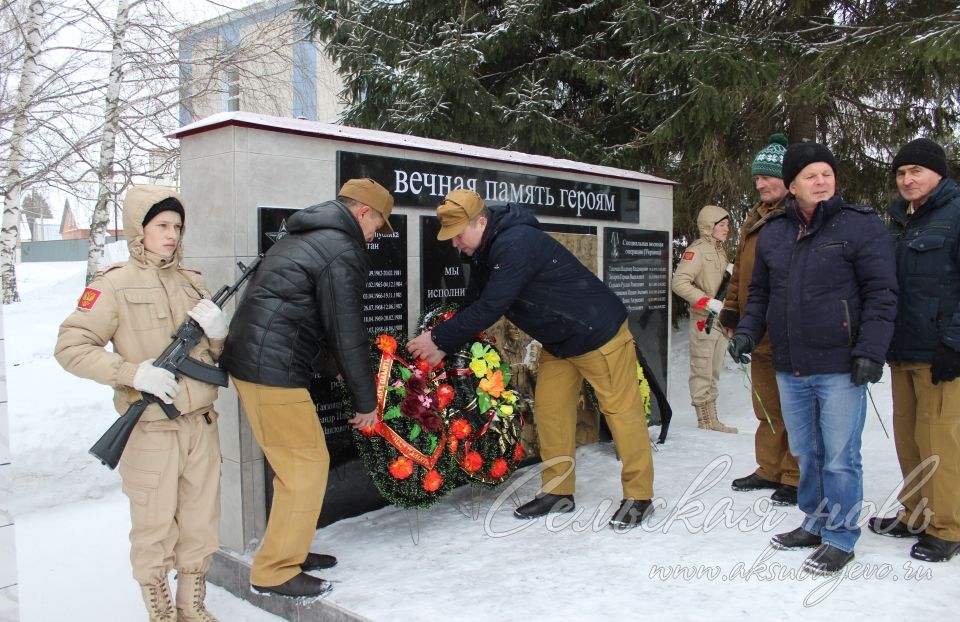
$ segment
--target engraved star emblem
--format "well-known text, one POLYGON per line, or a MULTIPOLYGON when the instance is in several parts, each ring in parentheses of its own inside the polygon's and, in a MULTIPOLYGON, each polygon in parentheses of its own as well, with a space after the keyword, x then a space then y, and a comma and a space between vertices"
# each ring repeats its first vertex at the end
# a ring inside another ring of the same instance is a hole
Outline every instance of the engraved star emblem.
POLYGON ((286 219, 284 218, 281 222, 281 224, 278 231, 274 232, 266 232, 265 234, 273 243, 277 242, 288 234, 288 231, 286 227, 286 219))

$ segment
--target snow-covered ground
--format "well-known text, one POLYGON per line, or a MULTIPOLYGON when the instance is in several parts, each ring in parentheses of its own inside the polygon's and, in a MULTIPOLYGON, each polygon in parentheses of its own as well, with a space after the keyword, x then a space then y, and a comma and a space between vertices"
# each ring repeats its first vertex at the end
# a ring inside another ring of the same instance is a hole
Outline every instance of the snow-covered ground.
MULTIPOLYGON (((313 549, 337 554, 341 564, 324 575, 336 584, 328 599, 375 621, 468 619, 575 620, 682 620, 704 617, 714 620, 866 618, 889 619, 904 617, 949 619, 960 607, 960 560, 937 565, 913 561, 907 553, 911 541, 879 537, 866 530, 858 544, 856 561, 841 578, 812 578, 798 573, 806 552, 773 552, 765 546, 771 535, 800 525, 798 509, 769 507, 765 492, 737 493, 730 490, 729 480, 752 472, 754 421, 744 376, 729 360, 721 381, 720 414, 725 423, 739 427, 737 436, 698 430, 688 402, 686 328, 673 333, 671 402, 676 411, 668 442, 655 454, 656 494, 662 505, 643 528, 617 535, 604 525, 620 498, 619 469, 611 444, 585 447, 578 452, 578 513, 521 523, 510 516, 515 505, 533 495, 538 481, 536 466, 520 471, 505 489, 493 493, 461 488, 432 510, 415 512, 389 508, 337 523, 318 532, 313 549)), ((92 459, 86 450, 115 417, 108 389, 63 373, 51 356, 57 328, 82 291, 83 263, 18 265, 23 303, 5 306, 6 353, 15 498, 7 501, 15 515, 22 622, 130 620, 144 619, 137 586, 129 575, 126 500, 119 491, 119 477, 92 459)), ((900 479, 894 448, 871 408, 864 434, 865 499, 882 513, 892 512, 900 479)), ((278 620, 212 585, 208 606, 224 622, 278 620)), ((890 431, 891 402, 887 380, 871 389, 881 418, 890 431)))

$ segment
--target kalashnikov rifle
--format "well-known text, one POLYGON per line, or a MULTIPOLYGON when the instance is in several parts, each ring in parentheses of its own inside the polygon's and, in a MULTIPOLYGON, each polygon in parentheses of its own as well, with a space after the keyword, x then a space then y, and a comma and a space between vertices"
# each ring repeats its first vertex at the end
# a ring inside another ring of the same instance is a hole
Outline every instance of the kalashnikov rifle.
MULTIPOLYGON (((714 297, 722 302, 725 298, 732 275, 731 270, 724 270, 724 274, 719 289, 714 297)), ((706 320, 704 327, 704 332, 709 335, 718 316, 708 312, 708 317, 706 320)))
MULTIPOLYGON (((156 359, 153 365, 171 372, 179 379, 182 375, 207 383, 224 387, 228 386, 228 375, 222 368, 204 363, 190 357, 189 353, 196 347, 204 335, 204 331, 194 319, 188 318, 177 331, 172 341, 156 359)), ((123 415, 117 419, 96 443, 88 451, 110 469, 116 467, 132 432, 149 404, 156 403, 170 420, 174 419, 182 414, 171 404, 167 404, 153 394, 141 392, 142 398, 131 404, 123 415)), ((237 261, 242 274, 234 285, 224 285, 211 299, 218 307, 222 307, 254 272, 261 261, 258 256, 248 267, 237 261)))

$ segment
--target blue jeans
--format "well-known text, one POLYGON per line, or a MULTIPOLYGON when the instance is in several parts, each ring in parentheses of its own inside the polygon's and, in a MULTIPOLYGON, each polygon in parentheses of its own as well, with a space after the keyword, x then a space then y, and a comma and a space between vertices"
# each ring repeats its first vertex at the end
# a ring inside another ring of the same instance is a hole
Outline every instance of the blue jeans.
POLYGON ((866 385, 858 386, 852 384, 849 373, 825 374, 797 377, 791 374, 778 372, 777 377, 783 415, 791 451, 798 460, 800 471, 798 491, 798 506, 806 515, 802 527, 810 533, 821 536, 822 541, 850 553, 861 533, 858 524, 863 497, 863 477, 861 455, 861 439, 866 413, 866 385))

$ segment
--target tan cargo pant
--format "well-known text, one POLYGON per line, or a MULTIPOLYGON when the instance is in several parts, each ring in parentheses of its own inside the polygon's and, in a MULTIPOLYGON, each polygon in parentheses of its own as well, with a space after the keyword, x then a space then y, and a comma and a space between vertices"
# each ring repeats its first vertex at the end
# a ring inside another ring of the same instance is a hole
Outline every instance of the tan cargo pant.
POLYGON ((555 494, 573 494, 575 489, 575 463, 577 407, 582 382, 585 378, 593 386, 622 463, 621 479, 624 498, 645 500, 652 498, 654 473, 648 432, 637 380, 637 362, 632 336, 625 321, 616 336, 598 349, 585 354, 566 358, 557 358, 547 352, 542 351, 535 395, 535 414, 541 457, 545 464, 542 474, 543 492, 555 494))
POLYGON ((923 527, 924 514, 930 513, 930 523, 926 527, 927 533, 948 541, 960 542, 960 379, 945 383, 931 384, 930 363, 892 363, 893 424, 895 444, 905 484, 898 497, 905 508, 898 516, 902 522, 913 527, 923 527), (911 475, 923 461, 932 456, 939 456, 939 463, 934 469, 932 465, 915 474, 911 475), (925 484, 916 486, 927 475, 931 475, 925 484))
POLYGON ((697 312, 691 312, 689 336, 690 369, 689 378, 689 388, 692 401, 692 405, 696 406, 716 401, 718 396, 718 382, 726 349, 727 341, 721 334, 723 330, 715 323, 710 335, 697 329, 697 322, 707 317, 697 312))
POLYGON ((251 584, 268 588, 281 584, 300 573, 300 564, 305 560, 314 536, 326 488, 330 461, 324 434, 313 402, 307 389, 273 387, 249 383, 232 378, 255 436, 274 472, 272 505, 262 542, 251 569, 251 584))
POLYGON ((130 501, 131 529, 130 535, 133 576, 142 585, 154 585, 167 577, 171 569, 192 573, 205 573, 209 567, 213 553, 217 550, 220 512, 220 472, 221 460, 216 412, 207 409, 211 424, 203 417, 204 409, 169 420, 138 422, 133 431, 118 466, 123 491, 130 501))
POLYGON ((796 458, 790 453, 787 434, 781 410, 779 392, 776 380, 776 373, 772 366, 772 357, 769 349, 759 349, 752 354, 750 370, 752 386, 755 392, 753 396, 753 407, 755 415, 759 422, 755 435, 755 450, 758 467, 755 474, 767 480, 793 486, 799 486, 799 468, 796 458), (770 420, 768 424, 767 414, 770 420))

